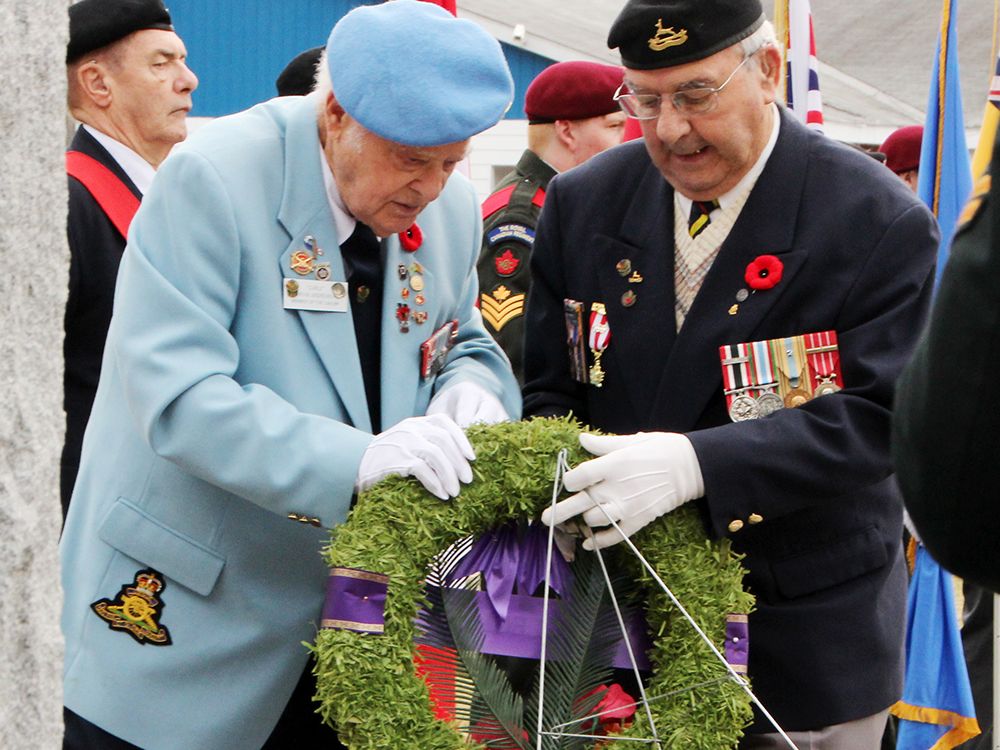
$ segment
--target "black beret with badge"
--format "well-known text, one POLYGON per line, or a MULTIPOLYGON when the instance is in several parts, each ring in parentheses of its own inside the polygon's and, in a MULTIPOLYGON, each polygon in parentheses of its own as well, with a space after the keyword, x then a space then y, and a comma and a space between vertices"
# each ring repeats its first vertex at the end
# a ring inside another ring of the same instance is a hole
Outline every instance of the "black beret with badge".
POLYGON ((748 37, 763 24, 764 15, 760 0, 629 0, 612 25, 608 38, 608 48, 618 48, 624 67, 637 70, 656 69, 680 65, 709 57, 748 37))
POLYGON ((66 64, 73 63, 85 55, 107 46, 141 30, 150 29, 174 31, 169 12, 160 0, 82 0, 69 7, 69 24, 70 38, 67 47, 66 64))

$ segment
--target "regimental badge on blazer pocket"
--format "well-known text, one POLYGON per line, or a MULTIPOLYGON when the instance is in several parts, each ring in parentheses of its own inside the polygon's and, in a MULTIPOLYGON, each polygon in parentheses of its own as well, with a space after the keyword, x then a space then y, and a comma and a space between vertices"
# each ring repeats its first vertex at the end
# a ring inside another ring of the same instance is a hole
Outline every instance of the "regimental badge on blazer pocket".
POLYGON ((818 396, 834 393, 843 388, 836 331, 830 331, 723 346, 719 348, 725 396, 730 417, 735 422, 764 417, 782 408, 799 406, 818 396))
POLYGON ((108 624, 111 629, 120 631, 129 635, 139 643, 145 645, 167 646, 172 643, 168 629, 161 623, 160 619, 164 605, 162 598, 166 585, 163 575, 152 569, 144 569, 135 573, 133 583, 123 585, 113 599, 105 598, 91 603, 91 609, 108 624))

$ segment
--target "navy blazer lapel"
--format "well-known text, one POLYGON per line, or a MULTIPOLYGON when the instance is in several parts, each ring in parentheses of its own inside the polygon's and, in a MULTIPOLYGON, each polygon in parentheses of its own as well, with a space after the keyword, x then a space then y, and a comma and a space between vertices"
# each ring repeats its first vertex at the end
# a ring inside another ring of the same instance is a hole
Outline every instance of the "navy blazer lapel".
POLYGON ((809 145, 805 129, 779 109, 782 118, 781 129, 774 150, 730 233, 708 273, 671 351, 656 400, 655 411, 661 424, 680 431, 692 429, 712 397, 721 392, 721 369, 718 346, 754 340, 756 330, 805 262, 808 248, 792 249, 796 223, 798 219, 809 145), (739 304, 735 296, 740 289, 749 289, 744 279, 745 267, 757 257, 765 254, 776 255, 784 265, 782 281, 773 289, 754 292, 739 304))
MULTIPOLYGON (((284 190, 277 218, 289 235, 291 241, 278 258, 283 279, 303 279, 291 269, 290 257, 294 251, 303 249, 305 236, 314 236, 318 248, 324 252, 320 262, 330 263, 331 280, 346 280, 339 247, 340 239, 337 235, 323 179, 315 106, 312 97, 305 97, 289 116, 285 139, 284 190)), ((299 317, 318 357, 322 362, 353 425, 369 432, 371 428, 352 317, 349 309, 345 312, 289 311, 299 317)))
POLYGON ((650 163, 623 220, 617 238, 599 234, 594 238, 598 282, 607 313, 611 336, 602 364, 610 381, 624 383, 637 419, 642 423, 648 419, 664 364, 674 343, 673 210, 672 192, 658 170, 650 163), (618 263, 627 260, 631 269, 625 276, 618 271, 618 263), (622 299, 630 291, 634 296, 634 302, 627 306, 622 299))

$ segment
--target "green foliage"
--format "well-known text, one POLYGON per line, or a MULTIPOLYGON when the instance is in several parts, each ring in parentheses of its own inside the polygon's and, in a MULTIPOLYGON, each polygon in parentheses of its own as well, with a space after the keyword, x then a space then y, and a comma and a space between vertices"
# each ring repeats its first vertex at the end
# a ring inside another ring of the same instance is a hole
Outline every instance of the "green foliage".
MULTIPOLYGON (((550 502, 557 454, 566 447, 571 467, 590 457, 578 444, 579 425, 566 419, 536 419, 524 422, 473 426, 467 431, 478 457, 473 464, 474 480, 450 503, 435 499, 416 480, 390 477, 363 494, 346 523, 335 531, 324 553, 327 565, 359 568, 390 575, 383 636, 336 630, 320 630, 315 643, 317 692, 322 717, 337 727, 342 742, 352 750, 386 750, 390 748, 453 750, 476 747, 449 725, 434 718, 425 683, 416 675, 412 659, 416 611, 425 602, 422 583, 430 558, 458 539, 481 533, 512 519, 536 517, 550 502)), ((656 696, 711 681, 709 686, 679 693, 671 701, 653 703, 653 715, 665 750, 721 750, 734 747, 751 717, 749 700, 736 685, 725 679, 726 672, 663 593, 648 580, 636 561, 627 562, 629 573, 647 587, 647 617, 655 635, 650 657, 655 669, 647 695, 656 696)), ((727 613, 749 613, 753 598, 742 590, 742 568, 725 541, 709 542, 695 507, 689 504, 636 534, 635 543, 690 613, 721 650, 727 613)), ((631 736, 651 736, 644 714, 640 708, 631 736)))

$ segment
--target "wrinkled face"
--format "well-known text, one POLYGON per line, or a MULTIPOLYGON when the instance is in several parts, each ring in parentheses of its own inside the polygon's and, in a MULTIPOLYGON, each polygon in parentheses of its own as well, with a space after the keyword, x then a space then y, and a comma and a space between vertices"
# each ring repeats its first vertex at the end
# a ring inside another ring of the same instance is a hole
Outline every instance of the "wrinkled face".
POLYGON ((186 49, 180 38, 172 31, 149 29, 136 32, 121 42, 106 73, 111 98, 108 115, 120 130, 129 135, 129 140, 148 148, 158 146, 167 148, 183 140, 187 134, 186 118, 192 106, 191 94, 198 85, 198 79, 186 64, 186 49))
POLYGON ((595 155, 622 142, 622 138, 626 117, 623 111, 580 120, 571 121, 570 128, 573 135, 573 157, 576 165, 583 163, 595 155))
POLYGON ((626 70, 625 81, 631 92, 660 94, 663 98, 658 118, 640 121, 643 135, 650 156, 665 178, 675 189, 693 200, 711 200, 732 189, 755 163, 767 142, 771 132, 773 114, 769 104, 775 100, 781 57, 774 47, 764 47, 737 72, 717 97, 713 110, 699 114, 684 114, 675 109, 670 98, 675 92, 689 88, 719 87, 739 65, 743 56, 738 44, 702 60, 674 67, 651 70, 626 70))
POLYGON ((326 109, 324 151, 344 203, 353 216, 369 226, 381 237, 407 230, 422 210, 439 196, 458 163, 466 156, 469 140, 432 147, 407 146, 384 139, 367 130, 342 110, 331 95, 326 109))

